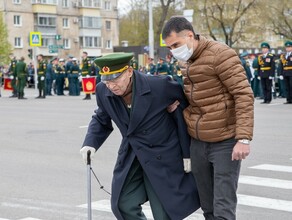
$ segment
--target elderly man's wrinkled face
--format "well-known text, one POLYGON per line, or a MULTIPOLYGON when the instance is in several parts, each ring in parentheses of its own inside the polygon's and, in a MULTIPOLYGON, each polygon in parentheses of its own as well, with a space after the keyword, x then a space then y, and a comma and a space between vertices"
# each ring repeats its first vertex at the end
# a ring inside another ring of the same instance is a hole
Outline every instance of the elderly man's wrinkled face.
POLYGON ((116 95, 120 96, 124 94, 126 91, 130 82, 131 76, 132 78, 133 70, 132 68, 129 68, 123 72, 120 76, 112 80, 104 81, 104 83, 110 91, 111 91, 116 95))

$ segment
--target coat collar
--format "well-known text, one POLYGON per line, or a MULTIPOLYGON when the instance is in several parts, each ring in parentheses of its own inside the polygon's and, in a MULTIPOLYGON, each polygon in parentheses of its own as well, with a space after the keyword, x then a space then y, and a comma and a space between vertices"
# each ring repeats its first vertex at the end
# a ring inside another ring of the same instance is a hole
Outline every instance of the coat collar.
MULTIPOLYGON (((131 111, 129 124, 127 134, 128 135, 134 132, 134 131, 141 122, 150 107, 151 103, 151 89, 149 83, 147 79, 148 76, 144 74, 134 71, 133 76, 135 86, 134 87, 135 91, 133 91, 134 96, 132 99, 134 103, 132 103, 132 107, 131 111)), ((105 96, 109 96, 111 97, 115 96, 109 89, 105 89, 105 96)), ((119 108, 121 112, 121 110, 122 102, 120 103, 115 103, 118 105, 114 108, 119 108)), ((126 117, 122 119, 120 120, 128 120, 128 115, 126 114, 122 114, 122 117, 126 117)), ((121 97, 120 97, 121 101, 122 99, 121 97)))

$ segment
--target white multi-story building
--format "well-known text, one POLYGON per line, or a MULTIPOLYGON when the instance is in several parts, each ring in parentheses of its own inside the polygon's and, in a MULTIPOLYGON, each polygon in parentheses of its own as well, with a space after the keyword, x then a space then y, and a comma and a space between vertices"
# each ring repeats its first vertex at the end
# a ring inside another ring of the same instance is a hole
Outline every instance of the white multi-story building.
POLYGON ((31 32, 41 32, 41 46, 37 46, 32 49, 36 54, 42 54, 46 57, 51 57, 56 56, 64 58, 71 55, 79 59, 83 51, 86 51, 90 57, 94 57, 113 52, 113 47, 119 45, 119 38, 118 19, 117 0, 0 0, 0 11, 2 11, 8 32, 9 41, 13 49, 13 54, 18 58, 23 55, 28 61, 28 49, 32 48, 29 44, 29 37, 31 32))

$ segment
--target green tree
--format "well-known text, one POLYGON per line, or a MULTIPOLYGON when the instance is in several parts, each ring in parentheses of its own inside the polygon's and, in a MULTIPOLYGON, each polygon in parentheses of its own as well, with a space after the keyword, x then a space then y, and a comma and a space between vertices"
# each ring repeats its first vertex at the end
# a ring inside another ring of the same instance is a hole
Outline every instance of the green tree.
POLYGON ((11 46, 9 42, 8 41, 8 34, 7 30, 6 25, 4 22, 3 16, 3 12, 0 12, 0 63, 1 65, 10 63, 9 62, 9 55, 11 52, 11 46))

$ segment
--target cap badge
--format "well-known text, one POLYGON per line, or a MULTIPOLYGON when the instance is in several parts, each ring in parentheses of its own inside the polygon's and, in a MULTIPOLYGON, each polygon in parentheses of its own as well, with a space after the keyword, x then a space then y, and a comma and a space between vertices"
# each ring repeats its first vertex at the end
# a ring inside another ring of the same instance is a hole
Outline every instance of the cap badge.
POLYGON ((110 68, 108 66, 104 66, 102 69, 103 73, 109 73, 110 72, 110 68))

